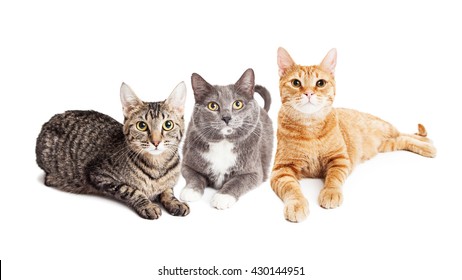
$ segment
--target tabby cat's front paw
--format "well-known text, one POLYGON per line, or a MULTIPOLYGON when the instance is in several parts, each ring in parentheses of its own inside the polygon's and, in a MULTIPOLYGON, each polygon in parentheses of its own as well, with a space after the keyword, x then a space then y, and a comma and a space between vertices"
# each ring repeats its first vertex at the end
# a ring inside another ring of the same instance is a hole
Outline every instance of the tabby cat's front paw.
POLYGON ((227 194, 216 193, 213 197, 211 201, 211 205, 216 208, 220 210, 223 210, 228 208, 232 206, 237 200, 234 196, 227 194))
POLYGON ((203 194, 197 191, 193 188, 186 186, 182 191, 180 195, 180 199, 183 201, 187 201, 191 202, 200 200, 203 194))
POLYGON ((319 196, 318 201, 321 207, 328 209, 330 209, 338 207, 342 204, 343 200, 343 196, 341 190, 338 188, 325 188, 323 189, 322 189, 319 196))
POLYGON ((189 214, 190 213, 190 209, 188 205, 188 204, 179 201, 175 199, 176 200, 171 201, 163 206, 165 207, 165 208, 168 213, 174 216, 185 216, 189 214))
POLYGON ((149 203, 147 204, 142 206, 138 206, 135 210, 139 215, 140 216, 145 219, 152 219, 150 220, 158 219, 161 215, 161 209, 157 204, 153 203, 149 203))
POLYGON ((293 222, 300 222, 306 219, 309 214, 309 212, 308 201, 304 198, 300 199, 296 199, 285 202, 284 211, 284 215, 286 220, 293 222))

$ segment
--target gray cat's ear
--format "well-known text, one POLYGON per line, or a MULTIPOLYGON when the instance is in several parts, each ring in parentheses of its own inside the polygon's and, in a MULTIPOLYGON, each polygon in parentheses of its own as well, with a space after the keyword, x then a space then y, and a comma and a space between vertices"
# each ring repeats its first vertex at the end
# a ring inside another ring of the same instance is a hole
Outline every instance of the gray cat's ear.
POLYGON ((138 98, 134 92, 127 84, 123 83, 122 84, 120 90, 120 97, 123 109, 124 116, 127 117, 129 116, 130 112, 131 111, 135 108, 143 104, 143 101, 138 98))
POLYGON ((249 68, 243 74, 240 78, 235 84, 235 88, 238 92, 252 96, 253 96, 254 92, 255 81, 255 77, 253 69, 249 68))
POLYGON ((337 59, 337 50, 334 48, 327 53, 327 54, 321 63, 320 66, 322 69, 328 72, 334 76, 337 59))
POLYGON ((169 96, 165 102, 167 106, 181 115, 185 114, 184 113, 184 110, 186 98, 186 86, 184 82, 180 82, 175 88, 169 96))
POLYGON ((282 77, 288 69, 292 67, 295 63, 294 61, 289 54, 284 48, 280 47, 278 48, 277 57, 277 61, 279 69, 279 76, 282 77))
POLYGON ((193 73, 191 77, 191 82, 194 93, 194 94, 196 101, 200 101, 201 100, 213 90, 213 86, 211 85, 206 81, 198 74, 197 73, 193 73))

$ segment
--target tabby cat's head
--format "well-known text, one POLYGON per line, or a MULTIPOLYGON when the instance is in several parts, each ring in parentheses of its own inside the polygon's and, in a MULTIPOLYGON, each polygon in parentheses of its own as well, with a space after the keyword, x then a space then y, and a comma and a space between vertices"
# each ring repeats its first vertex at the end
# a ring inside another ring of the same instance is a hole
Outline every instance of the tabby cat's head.
POLYGON ((278 60, 280 83, 279 81, 281 98, 283 105, 288 105, 300 112, 309 115, 315 114, 319 112, 325 112, 330 110, 335 96, 335 84, 334 73, 336 64, 337 54, 336 49, 331 49, 320 64, 312 66, 302 66, 296 64, 285 49, 279 47, 278 52, 278 60))
POLYGON ((120 93, 124 116, 124 133, 127 141, 133 151, 145 154, 147 153, 156 156, 167 153, 164 152, 176 153, 182 137, 184 128, 184 108, 186 93, 186 87, 183 81, 176 87, 170 95, 165 101, 157 102, 144 102, 138 98, 130 87, 123 82, 120 93))
POLYGON ((201 136, 207 141, 219 141, 224 139, 233 140, 246 137, 253 132, 259 120, 259 113, 260 107, 253 97, 254 93, 254 73, 252 69, 247 69, 241 77, 235 84, 224 86, 213 86, 206 81, 199 75, 195 73, 191 77, 195 98, 195 106, 193 114, 193 121, 201 136))

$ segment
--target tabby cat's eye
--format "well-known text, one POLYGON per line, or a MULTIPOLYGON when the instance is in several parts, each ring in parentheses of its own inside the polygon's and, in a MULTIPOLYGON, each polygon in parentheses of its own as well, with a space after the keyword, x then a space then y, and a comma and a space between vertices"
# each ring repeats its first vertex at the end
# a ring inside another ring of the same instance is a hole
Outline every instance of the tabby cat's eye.
POLYGON ((169 131, 173 129, 174 128, 174 124, 173 121, 169 120, 168 120, 164 122, 162 127, 164 127, 162 128, 166 131, 169 131))
POLYGON ((323 79, 321 79, 317 81, 316 84, 317 87, 321 88, 325 86, 327 82, 323 79))
POLYGON ((291 82, 293 86, 297 88, 301 87, 301 83, 300 80, 296 79, 293 79, 291 82))
POLYGON ((243 108, 244 104, 242 101, 238 100, 233 103, 233 108, 237 110, 239 110, 243 108))
POLYGON ((207 106, 209 110, 213 111, 217 111, 219 109, 219 105, 217 103, 213 102, 209 102, 207 106))
POLYGON ((146 123, 142 121, 138 121, 136 124, 136 128, 140 131, 144 132, 145 131, 149 128, 148 127, 146 123))

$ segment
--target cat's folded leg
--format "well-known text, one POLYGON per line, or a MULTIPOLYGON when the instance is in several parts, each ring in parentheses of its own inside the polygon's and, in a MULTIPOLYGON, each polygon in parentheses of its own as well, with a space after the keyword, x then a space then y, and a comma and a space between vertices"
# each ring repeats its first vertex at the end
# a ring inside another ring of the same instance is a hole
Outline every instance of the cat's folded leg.
POLYGON ((107 186, 102 189, 102 192, 105 194, 111 196, 124 203, 134 209, 140 217, 147 219, 158 219, 161 215, 161 208, 157 204, 150 201, 146 195, 137 189, 127 185, 120 184, 118 185, 107 186))
POLYGON ((117 200, 122 202, 136 211, 139 216, 146 219, 158 219, 161 215, 161 208, 156 204, 149 200, 147 196, 138 189, 119 182, 117 182, 110 178, 102 175, 96 174, 91 174, 89 177, 93 186, 98 190, 98 192, 106 196, 111 197, 117 200))
POLYGON ((239 198, 241 196, 257 186, 261 182, 262 178, 258 178, 257 173, 247 173, 249 174, 235 175, 225 182, 218 192, 212 197, 211 204, 214 207, 220 210, 222 210, 232 207, 239 198))
POLYGON ((159 200, 160 202, 164 207, 168 213, 174 216, 185 216, 189 214, 190 210, 188 204, 185 203, 178 200, 174 195, 173 190, 172 188, 169 188, 159 195, 159 200))
POLYGON ((186 165, 183 165, 181 170, 182 174, 186 181, 186 185, 183 189, 180 195, 180 199, 184 201, 190 201, 190 202, 199 200, 203 196, 204 190, 207 184, 207 180, 204 176, 193 169, 186 165))
POLYGON ((293 222, 300 222, 306 219, 309 214, 309 209, 308 202, 303 194, 297 177, 296 172, 300 172, 296 166, 286 165, 275 165, 271 177, 271 186, 273 190, 280 198, 284 203, 284 216, 286 220, 293 222))
POLYGON ((346 179, 351 170, 351 164, 347 157, 347 156, 340 155, 334 158, 329 162, 326 175, 324 188, 322 189, 318 198, 318 201, 321 207, 328 209, 339 207, 343 201, 343 196, 342 192, 341 187, 346 179))

